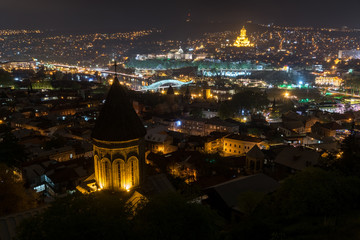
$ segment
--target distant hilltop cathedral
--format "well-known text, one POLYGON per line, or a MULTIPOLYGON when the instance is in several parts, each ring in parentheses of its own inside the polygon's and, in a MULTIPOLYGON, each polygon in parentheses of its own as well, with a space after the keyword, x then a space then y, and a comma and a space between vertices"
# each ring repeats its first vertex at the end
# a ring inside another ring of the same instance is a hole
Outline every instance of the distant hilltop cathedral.
POLYGON ((243 27, 241 31, 240 36, 238 36, 234 44, 234 47, 254 47, 254 44, 250 42, 250 40, 248 39, 245 27, 243 27))

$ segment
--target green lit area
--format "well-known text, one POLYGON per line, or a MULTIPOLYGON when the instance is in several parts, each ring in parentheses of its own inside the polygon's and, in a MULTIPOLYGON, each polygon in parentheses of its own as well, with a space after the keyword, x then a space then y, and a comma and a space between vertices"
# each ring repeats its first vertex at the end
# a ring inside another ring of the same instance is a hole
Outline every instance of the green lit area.
POLYGON ((261 63, 237 62, 222 62, 224 61, 219 62, 199 61, 183 61, 167 59, 156 59, 138 60, 131 58, 125 64, 126 68, 147 69, 162 70, 171 69, 175 69, 191 67, 195 67, 199 70, 213 70, 211 69, 218 70, 256 70, 260 65, 264 69, 272 69, 271 64, 261 63))
POLYGON ((305 98, 307 99, 302 99, 298 101, 301 103, 307 103, 312 102, 315 100, 313 99, 305 98))
POLYGON ((295 88, 302 89, 306 89, 311 88, 310 86, 306 84, 307 85, 299 85, 291 84, 285 85, 287 84, 281 84, 283 85, 279 85, 278 88, 287 89, 297 89, 295 88))
POLYGON ((213 159, 206 158, 205 161, 209 163, 213 164, 217 161, 214 159, 213 159))

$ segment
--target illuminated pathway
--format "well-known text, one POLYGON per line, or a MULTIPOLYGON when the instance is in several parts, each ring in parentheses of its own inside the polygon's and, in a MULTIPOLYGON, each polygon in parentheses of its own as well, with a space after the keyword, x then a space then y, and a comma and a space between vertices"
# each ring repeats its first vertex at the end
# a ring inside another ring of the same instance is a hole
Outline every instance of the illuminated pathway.
MULTIPOLYGON (((84 67, 74 66, 63 64, 53 63, 49 65, 51 65, 55 67, 59 67, 71 69, 77 69, 78 72, 84 72, 89 71, 89 72, 93 71, 97 71, 101 73, 109 74, 113 75, 116 73, 113 71, 111 71, 99 68, 94 68, 84 67)), ((145 79, 145 78, 135 75, 128 74, 122 73, 117 72, 117 75, 121 76, 126 77, 137 79, 141 79, 141 80, 145 79)))
POLYGON ((358 95, 353 94, 349 93, 339 92, 332 90, 326 90, 331 93, 340 95, 349 96, 355 98, 360 98, 360 96, 358 95))
MULTIPOLYGON (((119 72, 117 72, 117 75, 120 76, 133 78, 140 79, 146 79, 143 77, 139 77, 141 76, 127 74, 119 72)), ((113 75, 116 73, 112 71, 107 71, 107 70, 105 71, 101 71, 101 73, 104 73, 113 75)))

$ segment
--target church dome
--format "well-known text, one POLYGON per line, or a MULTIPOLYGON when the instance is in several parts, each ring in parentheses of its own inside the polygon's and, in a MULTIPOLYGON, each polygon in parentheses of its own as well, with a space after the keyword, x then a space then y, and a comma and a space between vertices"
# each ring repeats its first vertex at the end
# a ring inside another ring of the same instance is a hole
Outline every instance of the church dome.
POLYGON ((109 91, 105 102, 100 112, 100 114, 97 120, 91 136, 94 139, 102 141, 126 141, 144 137, 146 133, 146 131, 140 119, 135 111, 132 106, 129 99, 125 88, 121 85, 116 77, 109 91))
POLYGON ((167 91, 167 95, 174 95, 174 91, 171 85, 170 85, 167 91))

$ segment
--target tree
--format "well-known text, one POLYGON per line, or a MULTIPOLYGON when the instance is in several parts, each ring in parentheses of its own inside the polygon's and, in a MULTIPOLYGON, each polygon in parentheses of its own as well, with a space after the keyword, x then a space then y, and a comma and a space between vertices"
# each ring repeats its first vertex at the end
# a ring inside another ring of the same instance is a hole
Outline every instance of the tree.
POLYGON ((4 163, 9 166, 15 166, 19 167, 26 159, 27 155, 23 146, 18 143, 18 139, 10 132, 10 129, 7 129, 3 136, 3 140, 0 144, 0 163, 4 163))
POLYGON ((355 175, 360 177, 360 147, 359 149, 360 143, 360 139, 358 139, 355 135, 351 135, 345 139, 342 144, 341 151, 342 149, 342 155, 340 159, 336 162, 335 166, 346 174, 351 175, 355 175))
POLYGON ((186 202, 180 195, 174 194, 165 194, 152 198, 137 214, 134 219, 134 231, 136 234, 138 239, 165 239, 169 240, 174 239, 217 239, 219 233, 218 228, 220 226, 221 222, 218 216, 209 209, 199 204, 186 202))
POLYGON ((292 111, 296 108, 294 108, 294 103, 290 100, 286 99, 288 100, 282 100, 279 105, 280 105, 279 108, 279 112, 285 113, 284 112, 292 111))
POLYGON ((355 177, 348 177, 335 172, 327 171, 317 168, 311 168, 287 178, 275 195, 276 203, 281 209, 278 209, 281 215, 291 218, 305 216, 318 216, 323 217, 336 216, 352 209, 359 208, 358 202, 360 195, 360 179, 355 177))
POLYGON ((13 85, 14 84, 14 80, 9 72, 6 71, 2 69, 0 69, 0 85, 9 86, 13 85))
POLYGON ((39 68, 38 72, 36 72, 35 77, 36 80, 41 80, 39 81, 45 80, 46 76, 47 78, 44 66, 43 66, 39 68))
POLYGON ((203 116, 203 112, 202 108, 193 108, 190 112, 190 114, 194 117, 198 118, 202 118, 203 116))
POLYGON ((37 207, 37 196, 34 191, 29 190, 24 189, 24 183, 22 180, 21 175, 17 173, 16 169, 9 167, 2 163, 0 163, 0 216, 22 211, 37 207))
POLYGON ((56 71, 53 75, 53 80, 57 81, 62 80, 63 80, 64 76, 64 74, 60 71, 56 71))
POLYGON ((53 89, 51 82, 52 81, 45 80, 43 80, 32 84, 33 89, 53 89))
POLYGON ((218 112, 218 114, 221 119, 225 119, 230 118, 234 116, 235 110, 234 106, 232 105, 230 101, 225 101, 221 103, 218 112))
POLYGON ((346 176, 338 172, 328 171, 318 168, 310 168, 304 171, 299 172, 284 180, 278 190, 262 198, 261 194, 248 193, 239 199, 239 208, 244 214, 240 217, 238 222, 231 227, 229 235, 236 239, 238 235, 245 239, 353 239, 357 239, 353 236, 358 236, 360 208, 359 202, 360 194, 360 179, 357 177, 352 177, 346 176))
POLYGON ((261 110, 267 107, 269 103, 269 101, 266 94, 264 93, 255 92, 253 91, 247 90, 238 93, 233 96, 232 101, 231 101, 236 110, 241 110, 239 111, 246 110, 252 112, 254 112, 254 110, 261 110))
POLYGON ((56 201, 43 213, 37 216, 24 221, 20 226, 18 230, 18 240, 47 239, 85 239, 177 239, 215 239, 218 235, 218 217, 210 210, 198 204, 186 202, 181 196, 174 194, 168 194, 154 197, 139 203, 137 210, 134 211, 131 205, 127 204, 126 200, 130 196, 126 193, 115 193, 107 191, 103 191, 85 195, 75 194, 56 201))
POLYGON ((129 208, 124 200, 124 196, 119 193, 113 193, 105 191, 93 194, 83 195, 77 194, 68 196, 62 199, 58 199, 43 213, 36 217, 25 220, 20 226, 18 232, 18 239, 25 239, 29 240, 36 239, 77 239, 81 240, 94 239, 129 239, 131 226, 130 221, 131 213, 129 208))

